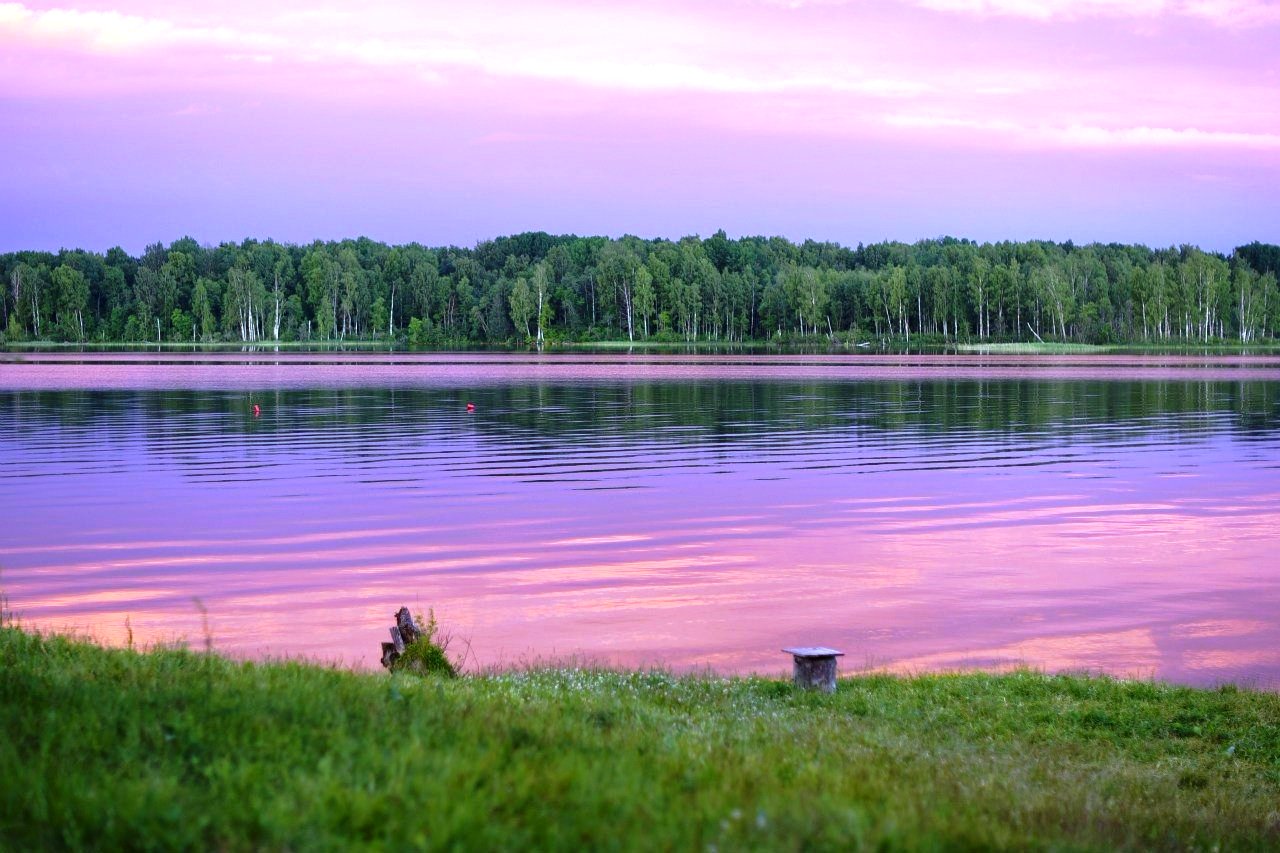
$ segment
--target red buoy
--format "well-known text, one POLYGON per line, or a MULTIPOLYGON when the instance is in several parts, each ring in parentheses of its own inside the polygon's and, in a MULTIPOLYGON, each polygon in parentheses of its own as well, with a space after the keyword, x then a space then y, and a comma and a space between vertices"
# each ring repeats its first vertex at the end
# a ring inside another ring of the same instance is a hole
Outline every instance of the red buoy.
POLYGON ((469 412, 475 412, 475 404, 469 401, 466 405, 466 410, 469 412))
POLYGON ((253 413, 254 417, 259 417, 261 413, 260 405, 254 403, 253 408, 253 413))

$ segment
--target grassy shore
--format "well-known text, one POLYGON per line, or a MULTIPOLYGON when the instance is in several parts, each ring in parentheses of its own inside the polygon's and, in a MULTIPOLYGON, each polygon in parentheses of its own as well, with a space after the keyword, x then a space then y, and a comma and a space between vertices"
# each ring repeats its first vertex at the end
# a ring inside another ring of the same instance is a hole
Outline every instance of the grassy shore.
POLYGON ((1272 848, 1280 844, 1280 696, 1226 688, 1208 691, 1150 683, 1034 674, 848 678, 830 696, 798 692, 787 682, 577 669, 551 669, 450 679, 364 673, 297 663, 254 664, 175 649, 138 653, 0 627, 0 847, 8 849, 345 849, 355 847, 500 849, 555 848, 766 849, 951 848, 1272 848))
POLYGON ((16 352, 65 351, 105 352, 126 351, 155 352, 239 352, 247 350, 266 351, 282 350, 299 351, 326 351, 368 350, 379 351, 404 350, 403 345, 397 341, 380 338, 319 341, 286 341, 264 340, 252 342, 222 341, 167 341, 163 342, 141 341, 95 341, 69 342, 45 340, 27 341, 10 341, 2 345, 4 350, 16 352))
MULTIPOLYGON (((1280 353, 1280 343, 1272 340, 1244 343, 1218 339, 1205 344, 1190 341, 1161 343, 1137 341, 1111 344, 1092 344, 1051 341, 995 342, 956 342, 936 336, 877 338, 855 344, 854 339, 830 340, 823 335, 782 342, 772 339, 737 341, 696 340, 557 340, 548 342, 543 352, 638 352, 815 353, 841 352, 864 353, 941 352, 1026 355, 1097 354, 1173 354, 1248 353, 1264 355, 1280 353)), ((535 352, 532 344, 514 341, 479 344, 460 341, 452 345, 412 347, 397 339, 380 338, 336 341, 184 342, 108 342, 0 341, 0 353, 22 354, 44 352, 239 352, 243 351, 338 352, 360 351, 408 353, 457 352, 535 352)))
POLYGON ((1021 354, 1104 354, 1118 351, 1128 348, 1124 346, 1100 345, 1076 343, 1042 342, 1017 342, 1015 343, 987 343, 955 344, 955 350, 960 353, 1021 354))

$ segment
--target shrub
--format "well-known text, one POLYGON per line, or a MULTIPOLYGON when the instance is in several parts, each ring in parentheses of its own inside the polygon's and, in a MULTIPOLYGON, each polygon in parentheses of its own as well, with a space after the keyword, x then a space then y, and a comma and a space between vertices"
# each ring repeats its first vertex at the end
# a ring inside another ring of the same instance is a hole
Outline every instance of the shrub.
POLYGON ((458 666, 448 658, 447 651, 451 637, 441 634, 433 610, 429 610, 426 620, 420 613, 415 616, 421 633, 418 640, 407 645, 404 651, 391 665, 391 672, 407 672, 420 675, 441 675, 451 678, 458 677, 458 666))

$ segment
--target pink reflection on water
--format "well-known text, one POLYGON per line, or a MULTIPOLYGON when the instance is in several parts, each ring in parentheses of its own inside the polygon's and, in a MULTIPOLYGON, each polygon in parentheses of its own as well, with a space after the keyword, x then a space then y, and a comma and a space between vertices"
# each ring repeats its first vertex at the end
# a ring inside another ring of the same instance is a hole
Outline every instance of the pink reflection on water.
MULTIPOLYGON (((1152 513, 1144 504, 1050 512, 1032 502, 1021 508, 964 508, 965 523, 956 524, 953 507, 915 507, 935 522, 928 535, 878 506, 854 517, 809 518, 830 526, 779 535, 769 526, 707 524, 696 539, 650 547, 651 534, 620 532, 566 541, 516 529, 514 541, 490 536, 473 557, 436 555, 407 535, 365 553, 370 565, 345 569, 318 590, 289 566, 343 564, 352 552, 296 548, 275 557, 239 553, 232 543, 200 556, 104 563, 99 569, 130 568, 118 589, 96 592, 49 583, 29 572, 9 592, 34 624, 85 624, 116 642, 127 614, 139 643, 202 636, 190 596, 199 595, 209 609, 217 648, 236 654, 304 654, 368 665, 390 604, 433 605, 468 647, 474 666, 509 665, 531 657, 583 656, 624 664, 661 662, 682 669, 710 665, 722 670, 780 672, 786 668, 775 649, 792 642, 829 642, 848 650, 850 665, 912 670, 1026 665, 1203 681, 1274 667, 1278 633, 1270 602, 1254 599, 1258 577, 1275 552, 1277 520, 1271 497, 1228 523, 1178 512, 1152 513), (221 593, 188 571, 191 561, 214 565, 233 559, 238 570, 216 574, 221 593), (1236 618, 1207 621, 1224 603, 1236 618)), ((87 564, 61 564, 53 570, 78 577, 87 564)), ((822 512, 819 504, 790 506, 799 515, 822 512)))
MULTIPOLYGON (((1032 455, 1074 450, 1057 468, 991 467, 980 462, 1018 439, 1001 434, 965 438, 972 446, 955 466, 913 471, 912 459, 952 459, 957 437, 828 429, 804 443, 763 442, 740 458, 690 439, 645 450, 593 448, 592 477, 566 466, 587 454, 582 446, 562 447, 558 467, 541 468, 527 436, 504 437, 486 451, 473 436, 438 451, 459 454, 420 483, 365 482, 342 471, 365 459, 350 448, 303 457, 299 470, 331 469, 343 478, 193 481, 189 470, 114 446, 76 449, 126 459, 128 472, 58 482, 0 481, 11 525, 0 538, 4 589, 28 625, 87 629, 108 643, 125 643, 127 618, 136 643, 204 639, 197 598, 206 609, 215 647, 230 654, 307 656, 370 667, 395 607, 434 608, 473 668, 568 656, 624 665, 660 663, 681 669, 785 673, 784 645, 826 643, 846 650, 845 670, 1001 669, 1021 665, 1208 683, 1224 680, 1280 686, 1280 581, 1274 557, 1280 547, 1280 460, 1274 442, 1253 447, 1226 431, 1189 448, 1179 436, 1139 436, 1095 447, 1087 431, 1050 440, 1032 455), (644 468, 660 458, 670 465, 632 489, 644 468), (519 476, 481 478, 500 463, 519 476)), ((276 366, 233 357, 201 366, 213 387, 275 382, 281 369, 298 382, 384 383, 379 366, 407 383, 510 382, 533 364, 581 382, 721 377, 723 358, 637 359, 435 356, 366 364, 363 356, 334 356, 340 374, 316 373, 309 353, 276 366)), ((1032 378, 1102 374, 1118 381, 1144 371, 1209 382, 1219 371, 1272 382, 1276 359, 1177 357, 1037 361, 980 357, 983 377, 1005 369, 1032 378)), ((937 379, 967 375, 966 357, 804 358, 731 361, 742 376, 865 379, 904 369, 937 379)), ((50 368, 73 387, 153 388, 188 381, 188 374, 129 355, 122 364, 71 364, 79 356, 0 366, 0 382, 39 387, 50 368)), ((362 437, 368 451, 384 440, 376 423, 362 437)), ((393 453, 392 469, 424 464, 393 453)), ((453 429, 423 442, 457 439, 453 429)))

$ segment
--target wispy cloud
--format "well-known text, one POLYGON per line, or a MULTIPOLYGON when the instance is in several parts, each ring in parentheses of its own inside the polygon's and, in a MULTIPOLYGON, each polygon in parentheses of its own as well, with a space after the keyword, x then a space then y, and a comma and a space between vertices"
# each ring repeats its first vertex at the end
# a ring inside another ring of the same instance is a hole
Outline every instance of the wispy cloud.
POLYGON ((171 112, 170 114, 177 117, 198 117, 216 114, 221 111, 219 108, 203 103, 191 103, 171 112))
POLYGON ((778 93, 797 91, 849 92, 876 98, 910 98, 931 90, 928 81, 869 72, 848 63, 808 62, 792 57, 759 71, 751 55, 736 56, 724 45, 687 43, 670 35, 682 31, 682 22, 624 13, 602 19, 598 13, 579 9, 573 25, 536 32, 518 15, 510 14, 496 20, 456 11, 436 18, 434 25, 396 34, 366 35, 341 14, 288 14, 258 22, 252 30, 229 25, 201 26, 161 17, 61 8, 38 10, 16 3, 0 3, 0 33, 11 39, 106 55, 142 55, 194 49, 212 51, 229 61, 324 63, 349 63, 378 68, 414 68, 420 79, 436 83, 452 72, 477 72, 494 76, 565 82, 598 88, 645 92, 778 93))
POLYGON ((1074 125, 1059 129, 1049 129, 1048 137, 1061 140, 1064 144, 1088 147, 1195 147, 1215 146, 1263 149, 1280 149, 1280 134, 1208 130, 1198 128, 1134 127, 1110 128, 1082 125, 1074 125))
POLYGON ((1280 4, 1266 0, 907 0, 915 5, 938 11, 981 16, 1006 16, 1044 21, 1057 20, 1075 20, 1096 17, 1133 18, 1152 18, 1160 16, 1178 16, 1196 18, 1224 26, 1260 26, 1280 23, 1280 4))
POLYGON ((1280 149, 1280 134, 1209 130, 1194 127, 1180 128, 1137 126, 1123 127, 1105 127, 1081 124, 1059 125, 1027 125, 1008 119, 977 119, 910 114, 891 114, 883 117, 884 122, 892 127, 936 131, 968 132, 1002 136, 1023 145, 1071 148, 1192 148, 1217 147, 1259 149, 1280 149))
POLYGON ((166 19, 125 14, 115 11, 78 10, 70 8, 32 9, 18 3, 1 3, 0 8, 0 27, 14 37, 77 44, 85 48, 106 53, 119 53, 158 48, 170 48, 195 45, 211 45, 238 49, 274 47, 281 45, 278 37, 222 26, 210 27, 182 25, 166 19))
MULTIPOLYGON (((150 240, 171 227, 174 208, 198 219, 217 199, 185 195, 195 173, 215 175, 224 207, 214 233, 240 236, 273 209, 294 237, 309 240, 316 228, 361 234, 380 221, 401 229, 456 227, 450 239, 473 239, 517 227, 627 230, 732 227, 807 232, 813 222, 848 240, 857 221, 886 234, 896 220, 907 237, 953 230, 973 216, 977 188, 993 221, 1016 211, 1041 223, 1072 223, 1062 204, 1066 186, 1090 229, 1108 217, 1125 228, 1158 210, 1187 223, 1187 186, 1202 187, 1192 239, 1237 232, 1251 239, 1278 222, 1273 180, 1280 161, 1280 66, 1275 51, 1280 0, 612 0, 367 0, 357 5, 326 0, 0 0, 0 128, 7 134, 0 174, 14 212, 0 227, 12 239, 45 221, 52 246, 69 239, 66 210, 85 211, 87 199, 113 199, 100 215, 80 217, 113 231, 126 208, 146 212, 150 240)), ((1007 236, 1008 224, 996 222, 988 233, 1007 236)))
POLYGON ((152 0, 119 0, 134 5, 124 11, 0 3, 0 45, 40 56, 42 63, 13 63, 0 92, 70 94, 116 81, 113 92, 163 90, 213 102, 212 90, 258 98, 265 91, 311 97, 337 81, 364 104, 415 97, 533 112, 541 109, 580 114, 594 110, 617 114, 638 103, 665 120, 714 124, 741 132, 841 137, 882 133, 886 127, 925 139, 941 130, 985 135, 987 144, 1059 147, 1270 148, 1280 128, 1274 97, 1269 100, 1267 54, 1241 61, 1268 33, 1193 25, 1220 41, 1198 54, 1175 45, 1162 52, 1157 40, 1119 37, 1106 23, 1072 25, 1073 39, 1054 40, 1054 21, 1178 16, 1179 20, 1268 21, 1280 4, 1250 0, 909 0, 864 4, 822 0, 786 10, 770 0, 713 0, 691 5, 632 2, 589 6, 570 0, 441 5, 426 12, 404 0, 375 0, 357 15, 338 8, 274 9, 251 19, 235 8, 208 10, 152 0), (1079 27, 1094 26, 1107 37, 1088 39, 1088 52, 1078 50, 1079 27), (988 32, 1017 27, 1025 37, 1013 40, 988 32), (988 15, 1012 20, 1001 29, 983 26, 988 15))

